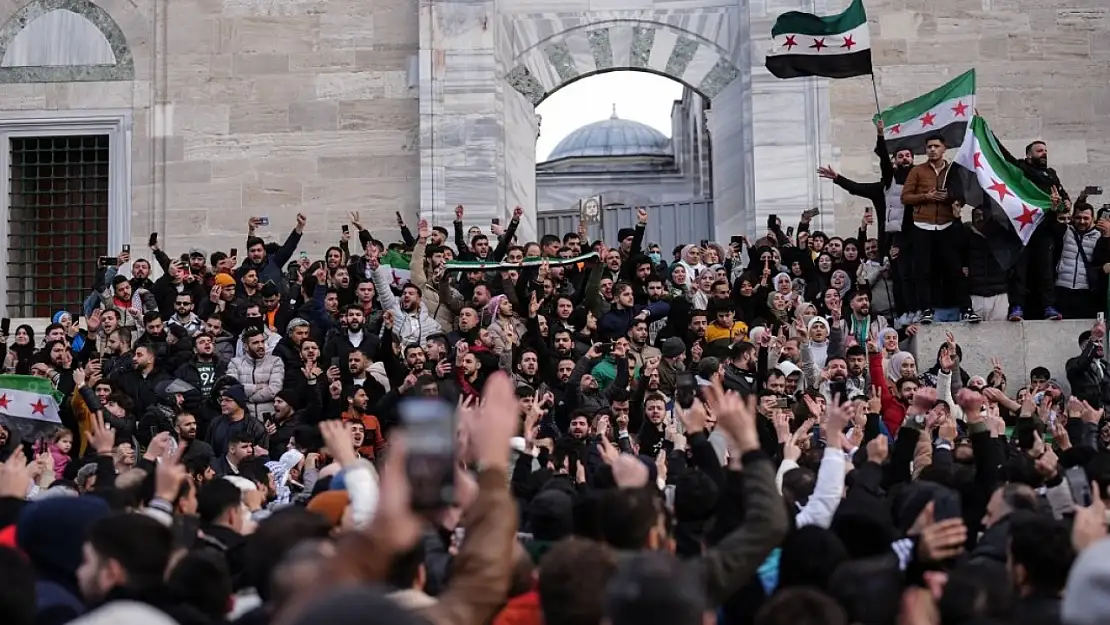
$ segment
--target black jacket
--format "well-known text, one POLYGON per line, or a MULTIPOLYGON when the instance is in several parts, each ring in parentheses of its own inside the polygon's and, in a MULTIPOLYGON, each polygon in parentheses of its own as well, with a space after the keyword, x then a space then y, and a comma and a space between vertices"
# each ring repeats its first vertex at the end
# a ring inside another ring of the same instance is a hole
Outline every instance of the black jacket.
POLYGON ((112 377, 112 381, 117 385, 118 389, 132 400, 134 405, 132 414, 140 415, 144 414, 147 408, 158 403, 160 398, 156 391, 156 386, 161 382, 168 382, 172 380, 171 376, 157 366, 145 377, 138 371, 133 369, 124 371, 112 377))
POLYGON ((992 220, 984 220, 981 231, 974 227, 967 227, 963 263, 968 269, 968 290, 970 295, 988 297, 1007 293, 1007 272, 1002 268, 990 246, 991 237, 1003 235, 998 224, 992 220))
POLYGON ((1100 363, 1095 351, 1097 346, 1089 341, 1083 348, 1080 355, 1069 359, 1066 364, 1066 375, 1073 394, 1076 398, 1089 403, 1096 409, 1110 404, 1110 368, 1104 359, 1100 363))

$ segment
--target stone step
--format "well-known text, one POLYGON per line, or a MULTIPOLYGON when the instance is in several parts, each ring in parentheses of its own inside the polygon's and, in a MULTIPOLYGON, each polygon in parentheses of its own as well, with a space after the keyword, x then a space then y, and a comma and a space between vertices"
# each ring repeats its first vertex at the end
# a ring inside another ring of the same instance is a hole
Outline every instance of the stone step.
POLYGON ((1044 366, 1067 389, 1065 366, 1067 360, 1079 354, 1078 336, 1093 326, 1094 319, 1067 319, 1059 321, 987 322, 977 324, 959 323, 936 323, 921 327, 915 338, 912 350, 917 360, 919 371, 927 370, 935 364, 938 351, 945 340, 945 332, 952 332, 964 355, 962 366, 970 375, 987 375, 992 369, 991 358, 998 358, 1003 365, 1007 379, 1007 392, 1012 396, 1020 386, 1028 382, 1029 372, 1033 367, 1044 366))

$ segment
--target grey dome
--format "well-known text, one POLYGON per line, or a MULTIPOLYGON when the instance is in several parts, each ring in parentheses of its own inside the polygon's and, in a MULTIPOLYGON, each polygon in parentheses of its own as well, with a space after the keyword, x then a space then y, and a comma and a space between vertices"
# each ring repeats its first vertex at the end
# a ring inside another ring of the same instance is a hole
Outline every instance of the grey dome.
POLYGON ((650 156, 670 156, 669 140, 664 134, 649 126, 635 121, 618 118, 615 111, 609 119, 592 123, 573 131, 560 141, 548 157, 548 161, 573 157, 650 156))

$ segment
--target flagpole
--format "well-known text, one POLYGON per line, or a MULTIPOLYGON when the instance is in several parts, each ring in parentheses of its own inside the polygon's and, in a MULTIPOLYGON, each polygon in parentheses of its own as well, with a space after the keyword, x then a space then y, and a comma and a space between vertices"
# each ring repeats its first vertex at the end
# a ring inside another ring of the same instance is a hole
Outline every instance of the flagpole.
POLYGON ((882 110, 879 101, 878 93, 877 89, 877 85, 873 69, 872 68, 871 79, 873 88, 873 92, 876 108, 877 113, 881 120, 881 116, 882 110))

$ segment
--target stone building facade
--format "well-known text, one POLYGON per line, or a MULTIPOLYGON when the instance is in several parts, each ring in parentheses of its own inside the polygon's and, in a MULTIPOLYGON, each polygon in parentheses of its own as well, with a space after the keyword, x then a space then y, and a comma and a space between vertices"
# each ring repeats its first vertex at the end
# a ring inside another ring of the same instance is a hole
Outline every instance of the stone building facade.
MULTIPOLYGON (((394 211, 444 224, 456 203, 465 203, 469 222, 485 223, 516 205, 535 206, 535 104, 570 81, 616 68, 652 71, 681 80, 711 101, 707 124, 713 144, 714 221, 718 238, 756 230, 770 212, 788 218, 813 205, 822 206, 822 228, 848 231, 862 205, 818 181, 812 170, 821 162, 833 162, 851 176, 866 178, 874 173, 871 84, 864 77, 844 81, 774 80, 761 67, 771 22, 786 9, 834 13, 844 5, 838 0, 112 0, 0 0, 0 165, 10 170, 0 178, 6 291, 0 304, 25 297, 36 268, 59 281, 54 291, 86 287, 98 253, 115 255, 125 242, 142 251, 150 232, 159 232, 168 250, 240 248, 249 215, 270 216, 269 237, 283 236, 298 211, 309 217, 305 248, 316 253, 333 241, 349 210, 360 210, 364 223, 387 239, 395 236, 394 211), (90 173, 45 174, 39 156, 88 160, 90 173), (63 207, 36 214, 48 195, 63 207)), ((1110 7, 1102 0, 872 0, 868 2, 880 96, 886 105, 911 96, 973 66, 979 68, 979 108, 1011 147, 1037 137, 1049 141, 1050 157, 1068 187, 1103 183, 1110 169, 1110 7)), ((521 233, 534 232, 534 214, 528 212, 521 233)))

